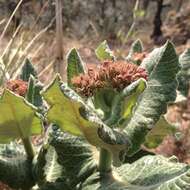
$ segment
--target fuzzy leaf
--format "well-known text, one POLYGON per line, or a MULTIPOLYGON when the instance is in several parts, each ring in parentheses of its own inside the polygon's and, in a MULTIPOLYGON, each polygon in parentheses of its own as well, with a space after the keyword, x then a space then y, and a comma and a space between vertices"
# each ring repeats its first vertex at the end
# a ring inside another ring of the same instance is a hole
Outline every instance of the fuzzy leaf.
POLYGON ((129 155, 133 154, 139 150, 141 144, 144 143, 146 134, 153 128, 158 121, 161 115, 165 113, 167 108, 167 103, 175 100, 176 96, 176 92, 177 84, 176 75, 179 69, 179 64, 177 55, 173 46, 169 41, 163 47, 156 49, 143 61, 142 66, 146 69, 149 74, 148 82, 147 83, 147 87, 143 93, 141 98, 138 104, 132 117, 129 122, 124 131, 128 136, 132 143, 132 147, 128 153, 129 155))
POLYGON ((50 146, 49 146, 45 157, 46 161, 46 164, 44 168, 44 173, 46 177, 46 181, 49 182, 54 183, 60 176, 61 178, 62 172, 62 167, 58 162, 58 156, 56 151, 54 147, 50 146))
POLYGON ((113 154, 114 164, 119 166, 120 162, 120 152, 127 149, 129 145, 128 139, 125 136, 118 132, 109 128, 100 120, 91 107, 90 107, 83 101, 79 95, 78 95, 71 89, 66 85, 61 83, 58 76, 51 85, 47 88, 43 94, 44 97, 50 106, 47 116, 48 120, 52 123, 54 123, 60 127, 63 131, 67 131, 75 135, 81 135, 85 137, 92 145, 107 149, 113 154))
POLYGON ((178 74, 177 78, 179 83, 178 89, 181 93, 182 95, 187 96, 188 94, 190 82, 190 48, 186 50, 179 56, 179 61, 181 65, 182 69, 181 70, 178 74))
POLYGON ((35 173, 34 173, 39 185, 43 189, 47 189, 51 187, 51 190, 62 190, 64 186, 75 190, 76 185, 81 182, 87 177, 92 174, 96 167, 95 161, 93 159, 93 151, 92 147, 84 139, 80 137, 76 137, 67 133, 64 133, 57 129, 56 129, 54 125, 53 129, 49 129, 48 140, 44 145, 41 150, 39 156, 38 154, 37 162, 34 168, 35 173))
POLYGON ((108 45, 106 40, 104 41, 99 45, 95 51, 96 55, 98 58, 99 59, 102 61, 107 60, 115 60, 115 58, 112 51, 110 49, 108 45))
POLYGON ((24 139, 27 138, 32 135, 40 134, 42 131, 41 121, 35 114, 36 110, 33 106, 28 104, 23 98, 17 95, 16 95, 8 90, 5 90, 0 100, 0 143, 7 143, 15 139, 19 139, 20 138, 24 139))
POLYGON ((82 135, 82 134, 79 128, 80 124, 80 123, 78 120, 80 117, 78 109, 80 107, 78 104, 78 108, 75 108, 73 103, 69 101, 67 97, 64 96, 60 88, 60 87, 62 84, 60 77, 57 75, 55 79, 47 88, 43 93, 42 91, 42 95, 50 106, 50 108, 48 112, 47 117, 49 121, 56 124, 62 128, 62 126, 65 131, 68 131, 73 134, 76 135, 82 135), (76 115, 72 113, 76 111, 77 110, 76 115))
POLYGON ((43 100, 41 94, 42 89, 43 91, 43 84, 41 82, 37 81, 36 82, 34 87, 33 96, 33 105, 37 107, 39 107, 43 105, 43 100))
POLYGON ((86 182, 83 185, 82 190, 92 190, 90 189, 97 190, 184 190, 190 188, 190 167, 185 164, 178 163, 174 157, 169 158, 165 158, 161 156, 146 156, 131 164, 127 164, 123 165, 119 168, 113 170, 113 175, 108 174, 103 175, 99 175, 99 173, 96 173, 88 178, 86 182))
POLYGON ((152 155, 156 155, 154 153, 144 149, 145 148, 141 148, 137 153, 132 156, 131 157, 126 155, 124 163, 128 163, 129 164, 133 163, 138 160, 145 156, 152 155))
POLYGON ((146 87, 146 81, 143 79, 139 79, 128 86, 120 93, 111 89, 101 89, 96 92, 94 98, 94 102, 96 109, 100 109, 103 111, 104 115, 104 119, 105 123, 109 126, 112 126, 123 127, 131 116, 133 109, 137 103, 138 98, 141 93, 143 92, 146 87))
POLYGON ((28 88, 26 96, 27 101, 34 105, 35 106, 40 107, 38 106, 42 106, 43 102, 42 97, 40 93, 43 88, 43 86, 37 79, 32 76, 34 75, 30 75, 30 78, 28 84, 28 88))
POLYGON ((24 154, 22 153, 24 152, 23 147, 22 147, 18 145, 17 146, 11 144, 9 145, 0 145, 0 181, 4 182, 4 183, 9 185, 11 188, 18 189, 24 189, 22 190, 30 189, 35 183, 35 182, 32 175, 32 169, 31 171, 32 166, 31 162, 26 159, 24 154))
POLYGON ((161 116, 159 120, 156 124, 154 128, 147 134, 146 139, 144 145, 148 148, 156 148, 161 142, 162 144, 163 139, 168 135, 171 135, 175 133, 176 132, 176 128, 169 123, 168 122, 165 118, 164 116, 161 116))
POLYGON ((133 109, 136 105, 138 103, 137 101, 139 97, 140 94, 143 93, 143 92, 146 88, 146 81, 142 79, 140 79, 137 81, 135 82, 139 85, 136 86, 136 88, 134 88, 131 95, 125 99, 125 100, 123 115, 121 119, 125 119, 126 120, 130 118, 132 114, 133 109))
POLYGON ((137 102, 139 95, 143 92, 146 87, 146 82, 144 79, 140 79, 132 83, 128 86, 119 94, 114 97, 112 101, 112 108, 111 113, 109 119, 105 121, 108 126, 115 125, 121 127, 123 127, 132 114, 132 111, 137 102))
POLYGON ((142 53, 143 51, 143 46, 141 40, 137 39, 136 41, 132 43, 129 53, 129 54, 126 59, 128 60, 132 60, 131 59, 135 52, 136 53, 142 53))
POLYGON ((2 157, 13 158, 11 157, 16 157, 18 155, 24 157, 25 153, 24 148, 22 145, 17 142, 14 141, 8 144, 0 144, 0 154, 2 157))
POLYGON ((93 103, 95 107, 96 110, 101 110, 103 114, 103 118, 104 120, 109 118, 111 113, 112 104, 113 100, 119 93, 116 91, 110 88, 105 88, 107 89, 100 89, 96 91, 93 97, 93 103))
POLYGON ((75 48, 74 48, 68 53, 67 58, 67 81, 69 86, 72 87, 74 86, 72 85, 71 81, 74 76, 79 76, 77 75, 82 74, 84 73, 86 69, 83 62, 82 61, 79 54, 75 48))
POLYGON ((34 76, 35 78, 37 77, 37 73, 34 67, 28 58, 25 60, 25 61, 24 65, 23 65, 20 77, 21 80, 25 81, 29 81, 30 75, 34 76))

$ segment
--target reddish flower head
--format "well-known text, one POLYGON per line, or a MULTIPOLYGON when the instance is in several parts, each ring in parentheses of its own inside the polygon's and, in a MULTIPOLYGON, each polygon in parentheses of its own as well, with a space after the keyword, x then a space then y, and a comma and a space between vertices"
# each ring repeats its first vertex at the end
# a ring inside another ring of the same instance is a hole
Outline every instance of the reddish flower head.
POLYGON ((20 80, 9 80, 6 85, 7 89, 8 89, 17 94, 24 97, 27 91, 27 82, 20 80))
POLYGON ((87 97, 93 96, 95 90, 102 88, 113 88, 119 91, 123 89, 130 84, 135 81, 141 78, 147 79, 147 75, 146 70, 142 68, 137 66, 138 65, 133 64, 123 61, 112 62, 110 61, 104 61, 99 67, 91 69, 89 69, 87 74, 82 74, 78 76, 73 78, 72 81, 73 85, 76 87, 76 91, 80 94, 87 97))

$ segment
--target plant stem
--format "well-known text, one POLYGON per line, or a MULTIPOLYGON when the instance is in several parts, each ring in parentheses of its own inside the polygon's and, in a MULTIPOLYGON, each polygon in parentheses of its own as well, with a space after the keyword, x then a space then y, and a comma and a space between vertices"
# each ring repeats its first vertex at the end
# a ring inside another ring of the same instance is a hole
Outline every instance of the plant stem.
POLYGON ((31 142, 30 138, 24 138, 26 139, 22 139, 23 144, 27 155, 28 159, 31 160, 33 159, 35 155, 35 150, 34 152, 33 146, 31 142))
POLYGON ((106 173, 111 171, 112 158, 111 153, 110 153, 106 150, 102 148, 100 149, 99 164, 99 169, 100 173, 106 173))

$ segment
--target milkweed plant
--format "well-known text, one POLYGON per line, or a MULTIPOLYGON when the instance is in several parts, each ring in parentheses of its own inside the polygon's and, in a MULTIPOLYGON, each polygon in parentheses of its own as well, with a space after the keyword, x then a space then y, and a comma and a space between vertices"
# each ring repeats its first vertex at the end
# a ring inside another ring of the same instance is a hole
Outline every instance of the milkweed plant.
POLYGON ((15 80, 10 80, 6 83, 0 99, 0 181, 15 189, 64 190, 184 190, 190 189, 190 165, 179 163, 176 157, 166 158, 160 155, 149 155, 144 156, 138 153, 144 148, 154 148, 158 146, 166 135, 175 133, 176 128, 168 122, 165 116, 168 104, 175 101, 178 84, 177 78, 181 67, 183 58, 190 63, 188 51, 182 54, 179 60, 172 43, 168 41, 164 46, 154 49, 151 53, 144 52, 141 41, 137 40, 132 45, 128 55, 122 60, 118 60, 110 49, 106 41, 102 42, 95 51, 100 64, 96 65, 85 65, 76 49, 71 49, 67 56, 67 82, 63 82, 58 73, 48 87, 40 83, 37 73, 29 60, 24 64, 19 78, 15 80), (35 144, 33 139, 36 134, 43 142, 35 144), (138 154, 138 158, 133 158, 138 154))

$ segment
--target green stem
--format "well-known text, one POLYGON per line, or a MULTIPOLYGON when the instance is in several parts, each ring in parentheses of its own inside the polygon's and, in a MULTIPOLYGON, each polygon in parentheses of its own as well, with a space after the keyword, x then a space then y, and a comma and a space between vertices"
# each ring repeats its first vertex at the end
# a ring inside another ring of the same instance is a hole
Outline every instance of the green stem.
POLYGON ((23 144, 27 155, 28 159, 31 160, 34 158, 35 154, 35 152, 32 144, 30 138, 24 138, 26 139, 22 139, 23 144))
POLYGON ((112 158, 111 153, 110 153, 106 150, 101 148, 100 150, 99 163, 99 169, 100 173, 106 173, 111 171, 112 158))

